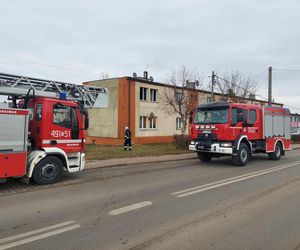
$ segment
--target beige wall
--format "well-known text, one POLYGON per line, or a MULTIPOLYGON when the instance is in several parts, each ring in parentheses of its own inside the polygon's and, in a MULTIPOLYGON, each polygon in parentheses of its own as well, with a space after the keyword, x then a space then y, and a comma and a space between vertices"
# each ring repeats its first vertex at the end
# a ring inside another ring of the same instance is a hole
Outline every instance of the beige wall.
POLYGON ((136 117, 135 121, 136 133, 136 137, 159 136, 171 136, 175 134, 180 134, 182 130, 176 130, 176 117, 180 116, 175 114, 169 115, 162 107, 161 99, 160 97, 166 87, 144 83, 136 82, 136 89, 135 87, 136 95, 136 105, 135 109, 136 117), (145 116, 149 117, 151 112, 153 112, 155 117, 157 117, 157 129, 149 129, 150 123, 149 119, 147 119, 147 129, 139 129, 139 116, 145 116), (140 101, 140 87, 144 87, 148 89, 147 101, 140 101), (158 89, 157 98, 157 102, 150 102, 150 89, 158 89))
POLYGON ((109 79, 107 80, 95 81, 83 83, 88 85, 108 88, 108 108, 89 108, 90 128, 89 126, 88 135, 91 136, 103 137, 118 138, 118 79, 109 79))

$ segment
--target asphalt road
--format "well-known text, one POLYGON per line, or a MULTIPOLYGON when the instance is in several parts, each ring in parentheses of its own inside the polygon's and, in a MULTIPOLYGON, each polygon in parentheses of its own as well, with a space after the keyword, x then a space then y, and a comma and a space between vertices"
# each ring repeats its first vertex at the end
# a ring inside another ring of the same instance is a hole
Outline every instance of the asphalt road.
POLYGON ((231 165, 228 159, 217 159, 210 163, 201 163, 197 160, 190 160, 92 170, 66 177, 62 183, 50 187, 28 186, 11 182, 0 187, 0 249, 149 249, 300 249, 300 150, 295 150, 279 161, 269 161, 265 155, 257 156, 245 167, 236 167, 231 165))

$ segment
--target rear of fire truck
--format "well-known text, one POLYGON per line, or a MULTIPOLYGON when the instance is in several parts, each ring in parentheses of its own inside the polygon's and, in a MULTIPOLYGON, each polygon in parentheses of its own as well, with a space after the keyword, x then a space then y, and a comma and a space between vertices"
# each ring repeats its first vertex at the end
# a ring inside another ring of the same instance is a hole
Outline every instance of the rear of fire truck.
POLYGON ((29 114, 28 110, 12 109, 5 109, 1 108, 0 111, 0 182, 4 180, 9 177, 21 177, 26 175, 26 163, 27 153, 28 131, 29 114))
POLYGON ((194 121, 191 127, 192 139, 189 149, 196 152, 200 160, 206 162, 210 161, 214 157, 228 156, 232 157, 233 164, 240 166, 246 165, 253 153, 268 153, 270 160, 278 160, 284 155, 286 150, 291 150, 291 146, 290 113, 288 109, 273 107, 262 107, 252 104, 226 103, 218 102, 205 104, 198 107, 195 114, 194 121))

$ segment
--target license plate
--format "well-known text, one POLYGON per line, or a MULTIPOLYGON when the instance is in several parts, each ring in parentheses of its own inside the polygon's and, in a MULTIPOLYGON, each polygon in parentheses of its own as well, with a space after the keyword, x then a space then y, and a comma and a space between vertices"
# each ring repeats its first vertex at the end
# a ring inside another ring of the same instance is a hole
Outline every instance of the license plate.
POLYGON ((209 130, 204 130, 203 133, 206 134, 210 134, 212 132, 209 130))

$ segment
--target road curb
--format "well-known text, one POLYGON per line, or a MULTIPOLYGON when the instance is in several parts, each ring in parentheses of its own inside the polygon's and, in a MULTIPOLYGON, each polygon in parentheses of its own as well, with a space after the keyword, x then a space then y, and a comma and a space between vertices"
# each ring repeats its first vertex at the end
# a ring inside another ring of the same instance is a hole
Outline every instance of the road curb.
POLYGON ((123 158, 113 159, 101 161, 94 161, 86 163, 85 169, 86 169, 107 168, 125 166, 143 164, 164 162, 177 161, 189 160, 193 159, 197 159, 197 156, 193 153, 186 153, 188 154, 183 154, 182 157, 178 157, 180 155, 169 155, 157 156, 153 156, 154 160, 144 159, 144 160, 141 158, 147 158, 149 157, 129 158, 123 158), (119 161, 116 163, 108 163, 106 165, 104 161, 111 161, 114 160, 119 161), (163 157, 168 159, 157 159, 159 157, 163 157), (177 157, 179 158, 173 158, 171 157, 177 157), (129 162, 124 162, 124 161, 128 161, 129 162), (190 154, 190 156, 186 155, 190 154), (98 164, 100 165, 95 165, 98 164))

